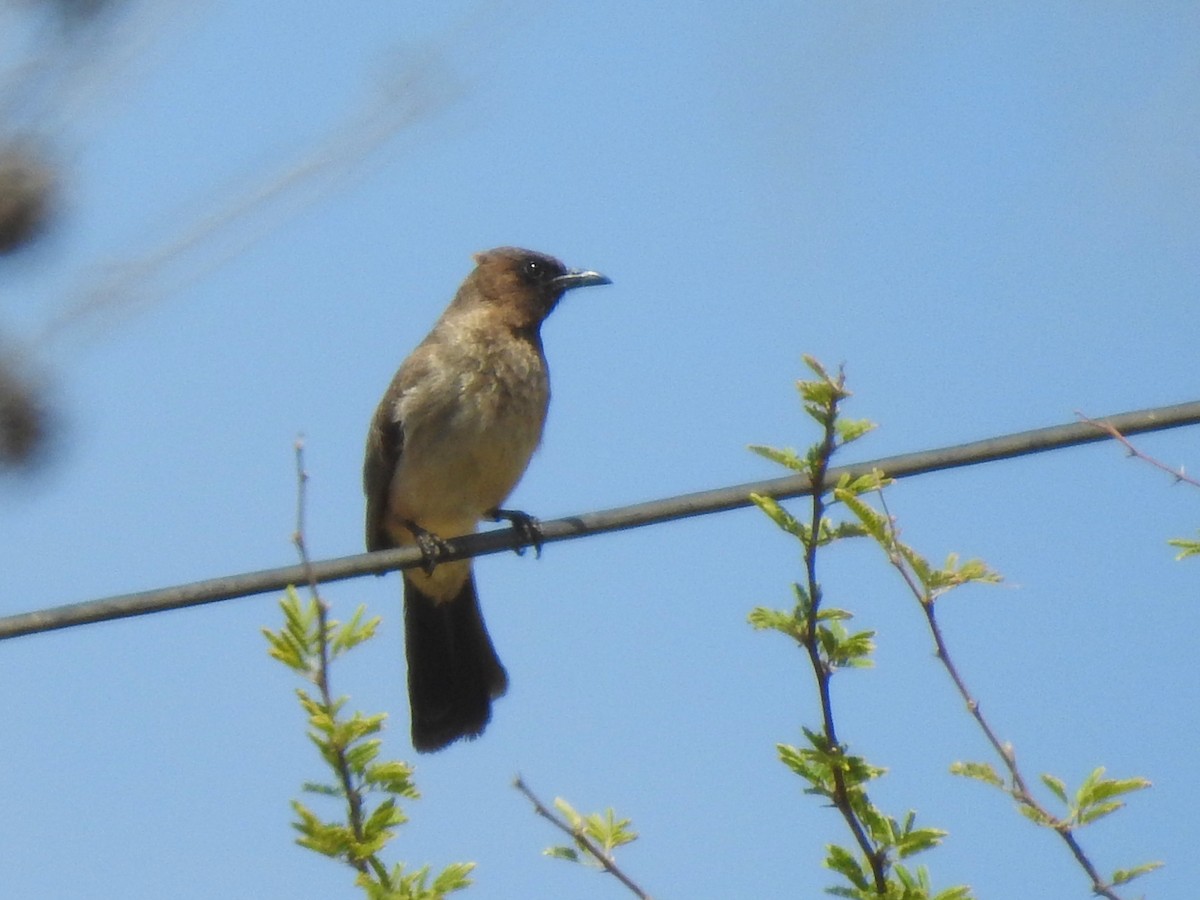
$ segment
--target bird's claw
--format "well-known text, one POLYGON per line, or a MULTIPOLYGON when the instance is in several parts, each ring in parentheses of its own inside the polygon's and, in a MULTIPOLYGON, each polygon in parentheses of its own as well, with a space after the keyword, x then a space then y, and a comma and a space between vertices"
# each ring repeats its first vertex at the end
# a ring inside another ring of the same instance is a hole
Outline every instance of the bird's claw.
POLYGON ((517 540, 513 548, 518 555, 523 555, 526 545, 534 547, 535 553, 535 558, 540 558, 544 537, 539 520, 535 517, 525 512, 517 510, 495 509, 488 516, 494 521, 508 521, 516 533, 517 540))
POLYGON ((408 522, 404 525, 411 531, 422 556, 422 561, 421 565, 426 575, 431 575, 439 562, 449 551, 449 546, 447 542, 437 535, 425 529, 413 522, 408 522))

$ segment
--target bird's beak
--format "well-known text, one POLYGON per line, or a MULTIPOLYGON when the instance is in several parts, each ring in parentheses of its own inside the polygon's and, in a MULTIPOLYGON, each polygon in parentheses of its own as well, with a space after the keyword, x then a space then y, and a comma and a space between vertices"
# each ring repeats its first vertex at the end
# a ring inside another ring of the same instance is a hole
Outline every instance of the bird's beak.
POLYGON ((611 279, 604 275, 595 271, 574 269, 554 278, 552 284, 564 291, 576 288, 589 286, 611 284, 611 279))

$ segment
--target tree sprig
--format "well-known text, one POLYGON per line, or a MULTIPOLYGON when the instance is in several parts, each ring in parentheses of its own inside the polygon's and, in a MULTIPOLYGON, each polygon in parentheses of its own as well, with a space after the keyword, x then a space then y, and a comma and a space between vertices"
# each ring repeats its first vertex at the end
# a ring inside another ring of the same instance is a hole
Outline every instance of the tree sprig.
POLYGON ((636 840, 639 836, 631 827, 631 820, 618 817, 611 807, 603 813, 580 814, 562 797, 552 801, 557 814, 537 797, 519 775, 514 781, 514 787, 530 801, 535 812, 571 838, 571 845, 553 845, 544 851, 545 855, 586 866, 613 876, 640 900, 651 900, 650 896, 617 864, 615 850, 636 840))
POLYGON ((780 761, 808 784, 805 792, 825 799, 839 812, 852 836, 853 846, 827 845, 825 866, 840 876, 843 882, 827 888, 830 894, 854 900, 970 900, 969 888, 958 885, 935 893, 925 867, 909 868, 901 861, 939 845, 947 833, 937 828, 916 826, 916 813, 909 810, 901 820, 888 815, 872 802, 867 786, 887 771, 865 760, 838 737, 831 686, 832 678, 839 670, 871 666, 875 633, 846 627, 853 617, 849 610, 825 605, 818 573, 818 551, 839 541, 868 535, 880 525, 869 517, 838 520, 827 515, 830 504, 860 503, 860 496, 881 490, 889 481, 879 472, 842 477, 830 485, 826 478, 834 454, 876 427, 868 421, 843 418, 840 407, 849 396, 843 372, 831 375, 817 360, 805 356, 805 362, 816 378, 797 382, 805 413, 821 427, 820 439, 802 453, 754 445, 752 451, 809 477, 814 488, 806 516, 793 514, 772 498, 752 494, 752 500, 780 529, 797 539, 803 552, 805 579, 792 585, 795 602, 790 611, 757 607, 748 615, 751 626, 784 634, 805 650, 815 682, 821 711, 820 727, 804 727, 805 745, 778 744, 780 761))
MULTIPOLYGON (((979 558, 962 561, 952 552, 939 567, 901 539, 883 494, 879 492, 880 511, 863 500, 862 491, 850 490, 840 485, 833 489, 833 497, 852 512, 867 535, 884 550, 890 563, 897 570, 921 608, 936 649, 936 656, 950 677, 970 713, 1003 765, 1008 777, 1004 777, 988 762, 956 762, 949 771, 1007 792, 1015 802, 1020 813, 1038 825, 1055 831, 1062 839, 1091 882, 1093 894, 1112 900, 1122 900, 1114 888, 1161 866, 1157 861, 1115 871, 1108 879, 1104 878, 1084 851, 1075 834, 1078 829, 1112 813, 1124 804, 1116 797, 1151 786, 1144 778, 1105 779, 1102 767, 1087 776, 1073 798, 1069 798, 1064 782, 1055 775, 1042 774, 1041 782, 1065 808, 1063 814, 1055 815, 1034 797, 1018 765, 1013 745, 1002 742, 967 685, 952 657, 937 616, 937 603, 947 592, 971 584, 996 584, 1003 578, 979 558)), ((887 481, 883 473, 878 473, 881 486, 887 481)))
MULTIPOLYGON (((400 801, 419 797, 408 763, 380 758, 386 715, 347 711, 349 697, 333 695, 330 683, 331 663, 375 636, 380 618, 367 616, 361 605, 344 624, 330 618, 328 608, 310 578, 310 596, 306 601, 290 586, 280 602, 284 625, 278 630, 262 629, 270 655, 304 679, 312 688, 298 688, 295 692, 308 721, 308 736, 331 774, 330 780, 304 783, 304 793, 340 802, 345 814, 326 818, 298 799, 292 801, 298 845, 346 864, 356 871, 355 883, 370 900, 438 900, 469 885, 474 863, 453 863, 432 877, 428 866, 409 872, 402 863, 388 866, 380 855, 407 818, 400 801)), ((303 464, 303 442, 297 441, 295 449, 298 486, 297 524, 293 539, 306 570, 309 564, 304 538, 304 500, 307 477, 303 464)))

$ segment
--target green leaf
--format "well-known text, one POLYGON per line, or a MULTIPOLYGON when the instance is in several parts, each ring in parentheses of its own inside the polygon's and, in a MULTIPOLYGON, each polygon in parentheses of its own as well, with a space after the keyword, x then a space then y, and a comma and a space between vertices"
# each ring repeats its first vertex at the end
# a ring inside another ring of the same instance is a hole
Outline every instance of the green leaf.
POLYGON ((269 645, 268 654, 296 671, 303 673, 309 670, 316 651, 315 629, 316 613, 316 604, 301 601, 293 586, 289 587, 278 603, 284 615, 284 627, 278 632, 263 627, 262 632, 269 645))
POLYGON ((610 852, 617 847, 631 842, 637 839, 638 834, 630 829, 631 819, 616 819, 614 809, 608 808, 603 815, 597 814, 591 814, 586 817, 584 830, 587 835, 600 843, 606 851, 610 852))
POLYGON ((930 573, 927 583, 928 588, 939 593, 971 582, 992 583, 999 583, 1003 580, 1001 575, 988 567, 985 562, 979 559, 970 559, 959 565, 957 554, 950 553, 942 568, 930 573))
POLYGON ((865 419, 849 419, 840 418, 834 423, 840 445, 846 445, 858 439, 877 428, 877 424, 865 419))
POLYGON ((397 805, 394 799, 389 797, 382 801, 363 824, 363 836, 369 840, 373 840, 381 836, 385 838, 392 836, 389 830, 406 822, 406 817, 397 805))
MULTIPOLYGON (((378 714, 367 716, 357 712, 348 719, 339 719, 334 721, 329 729, 329 743, 338 748, 348 748, 360 742, 365 746, 372 743, 364 739, 381 731, 386 720, 386 714, 378 714)), ((341 697, 335 703, 335 708, 339 711, 348 698, 341 697)))
POLYGON ((435 877, 432 887, 435 894, 444 894, 458 891, 470 886, 472 882, 469 876, 475 867, 475 863, 452 863, 435 877))
POLYGON ((779 528, 807 542, 809 535, 809 529, 784 508, 773 498, 763 495, 751 493, 750 498, 779 528))
POLYGON ((368 765, 372 763, 379 754, 382 742, 378 739, 370 739, 349 747, 345 751, 344 757, 350 770, 357 775, 363 775, 368 765))
POLYGON ((790 745, 780 744, 776 748, 782 763, 808 783, 807 793, 832 798, 834 793, 834 785, 829 766, 820 755, 811 750, 798 748, 790 745))
POLYGON ((581 814, 564 799, 559 797, 554 799, 554 806, 562 816, 575 837, 576 846, 557 845, 547 848, 544 853, 552 857, 582 864, 594 868, 603 868, 604 861, 612 861, 614 848, 633 842, 639 836, 630 828, 631 820, 618 817, 611 807, 600 813, 581 814))
POLYGON ((806 413, 823 425, 834 414, 840 401, 849 397, 851 393, 844 388, 844 375, 840 370, 836 378, 832 377, 818 360, 809 356, 803 356, 804 362, 817 376, 817 380, 799 380, 796 386, 803 400, 806 413))
POLYGON ((1091 804, 1085 809, 1079 811, 1075 818, 1080 825, 1086 825, 1112 813, 1124 806, 1124 803, 1120 801, 1109 801, 1107 802, 1091 804))
POLYGON ((1075 801, 1077 806, 1083 806, 1090 802, 1093 798, 1093 793, 1106 771, 1104 767, 1097 767, 1090 772, 1085 778, 1076 792, 1075 801))
POLYGON ((762 607, 756 607, 748 614, 748 620, 751 626, 758 630, 773 630, 789 636, 802 645, 807 641, 807 622, 796 613, 770 609, 762 607))
POLYGON ((955 762, 950 767, 950 773, 980 781, 991 786, 1003 789, 1005 785, 1004 781, 989 762, 955 762))
POLYGON ((869 533, 860 523, 848 520, 830 524, 828 520, 823 520, 824 532, 828 538, 823 543, 831 543, 837 540, 866 537, 869 533))
POLYGON ((816 617, 818 622, 833 621, 847 621, 854 618, 852 613, 844 609, 833 607, 823 607, 818 612, 816 617))
POLYGON ((891 524, 888 519, 862 500, 854 493, 845 488, 835 488, 833 493, 835 499, 845 504, 858 519, 869 536, 886 548, 891 544, 891 524))
POLYGON ((801 359, 807 367, 823 381, 828 382, 832 381, 830 377, 820 361, 811 355, 804 354, 801 359))
POLYGON ((1143 778, 1119 779, 1104 779, 1104 767, 1097 767, 1085 778, 1075 795, 1075 807, 1072 818, 1080 825, 1089 824, 1114 812, 1125 804, 1116 798, 1131 792, 1144 789, 1150 786, 1150 782, 1143 778))
POLYGON ((1200 555, 1200 540, 1184 539, 1171 539, 1167 541, 1168 545, 1180 548, 1181 552, 1176 555, 1175 559, 1178 561, 1193 556, 1200 555))
POLYGON ((413 768, 404 762, 393 760, 387 760, 368 766, 363 774, 367 786, 409 799, 416 799, 420 796, 412 780, 413 768))
POLYGON ((791 613, 779 610, 762 607, 754 607, 747 616, 749 624, 757 630, 783 630, 787 623, 793 618, 791 613))
POLYGON ((1160 868, 1164 865, 1162 861, 1153 861, 1126 869, 1119 869, 1115 871, 1112 877, 1112 884, 1115 886, 1123 885, 1143 875, 1160 868))
MULTIPOLYGON (((1151 787, 1152 783, 1147 779, 1139 777, 1125 779, 1098 779, 1091 784, 1088 793, 1089 801, 1094 802, 1104 800, 1151 787)), ((1101 768, 1096 772, 1103 773, 1105 769, 1101 768)))
POLYGON ((808 463, 798 455, 796 451, 790 448, 778 449, 762 445, 748 445, 751 451, 767 459, 784 466, 794 471, 803 472, 809 472, 808 463))
POLYGON ((304 650, 285 630, 277 633, 264 627, 261 631, 269 644, 268 652, 271 657, 278 660, 293 670, 304 671, 306 667, 304 650))
POLYGON ((1072 818, 1079 825, 1089 824, 1112 813, 1124 805, 1123 801, 1115 799, 1128 793, 1150 787, 1151 783, 1146 779, 1138 777, 1127 779, 1104 779, 1104 767, 1098 767, 1086 777, 1076 793, 1072 818))
POLYGON ((332 858, 344 857, 353 841, 353 835, 348 827, 337 823, 327 823, 318 818, 311 810, 296 801, 292 801, 292 806, 299 820, 292 825, 302 835, 295 840, 300 845, 332 858))
POLYGON ((1027 818, 1036 824, 1043 827, 1054 827, 1058 824, 1056 820, 1038 808, 1025 803, 1018 802, 1017 807, 1018 811, 1027 818))
POLYGON ((337 797, 340 798, 345 796, 344 791, 339 787, 327 784, 305 781, 301 787, 302 791, 323 796, 337 797))
POLYGON ((364 623, 362 619, 365 612, 365 606, 359 605, 348 622, 333 630, 330 640, 330 653, 335 656, 347 651, 373 637, 381 620, 378 616, 371 619, 364 623))
POLYGON ((579 830, 583 824, 583 817, 564 799, 560 797, 556 797, 553 802, 554 807, 565 817, 572 829, 579 830))
POLYGON ((852 885, 861 890, 869 890, 871 883, 864 868, 855 855, 841 846, 831 844, 826 847, 827 854, 824 863, 827 868, 837 872, 847 879, 852 885))
POLYGON ((905 832, 896 843, 897 849, 901 859, 938 846, 947 835, 946 831, 934 828, 921 828, 905 832))
POLYGON ((875 845, 884 848, 889 848, 894 846, 896 842, 896 822, 882 813, 879 809, 868 802, 857 782, 849 793, 852 808, 863 824, 875 845))
POLYGON ((836 489, 855 495, 878 492, 892 483, 893 479, 887 477, 882 470, 876 468, 869 472, 854 476, 849 473, 845 473, 840 476, 836 485, 836 489))
POLYGON ((1051 790, 1054 794, 1062 803, 1067 804, 1068 802, 1065 783, 1060 779, 1048 773, 1042 773, 1041 778, 1044 785, 1051 790))
POLYGON ((852 635, 836 620, 826 620, 817 630, 818 642, 822 657, 832 669, 852 667, 870 667, 873 663, 870 656, 874 649, 874 631, 859 632, 852 635))

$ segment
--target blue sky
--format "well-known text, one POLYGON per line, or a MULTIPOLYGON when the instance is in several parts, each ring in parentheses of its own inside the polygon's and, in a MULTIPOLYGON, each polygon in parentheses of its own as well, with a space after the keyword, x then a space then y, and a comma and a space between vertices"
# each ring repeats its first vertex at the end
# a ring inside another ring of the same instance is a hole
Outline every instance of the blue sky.
MULTIPOLYGON (((430 327, 481 248, 516 243, 607 273, 614 286, 569 296, 544 329, 555 392, 544 443, 511 504, 548 518, 780 474, 746 444, 805 445, 814 438, 793 390, 804 352, 848 369, 852 414, 880 423, 845 462, 1197 397, 1195 307, 1200 274, 1200 11, 1191 3, 898 4, 384 3, 297 6, 271 1, 162 10, 140 5, 37 107, 63 175, 64 213, 43 246, 0 267, 0 326, 31 346, 61 420, 57 454, 34 478, 0 481, 0 610, 8 613, 293 563, 294 437, 307 436, 310 549, 319 558, 361 549, 360 463, 366 423, 394 368, 430 327), (423 112, 355 164, 322 169, 220 229, 197 228, 339 137, 364 135, 359 112, 403 77, 423 112), (181 238, 185 248, 120 292, 118 308, 39 339, 53 316, 181 238)), ((817 715, 813 687, 796 648, 745 625, 753 605, 786 606, 800 569, 796 546, 751 510, 549 546, 540 561, 506 555, 480 561, 477 576, 490 629, 513 682, 483 739, 415 760, 423 796, 394 847, 411 864, 477 860, 475 897, 621 897, 613 881, 538 855, 557 836, 509 785, 518 772, 540 794, 631 817, 642 838, 621 859, 655 897, 815 896, 832 880, 819 861, 844 830, 774 758, 817 715)), ((272 596, 5 642, 0 658, 0 883, 9 897, 353 897, 348 871, 293 846, 288 804, 301 782, 321 776, 286 670, 268 659, 259 629, 279 622, 272 596)), ((1008 580, 948 598, 943 624, 965 676, 1031 776, 1052 771, 1074 786, 1095 766, 1156 785, 1080 838, 1103 872, 1155 858, 1167 864, 1128 895, 1186 900, 1196 885, 1194 737, 1200 730, 1198 562, 1174 562, 1167 538, 1196 534, 1200 496, 1105 444, 905 481, 888 500, 909 541, 930 556, 982 556, 1008 580)), ((1087 898, 1088 884, 1056 840, 1025 822, 1001 796, 945 774, 952 761, 988 756, 932 654, 919 612, 876 549, 836 547, 824 563, 826 597, 878 633, 877 668, 835 680, 842 738, 889 773, 875 791, 884 808, 950 831, 945 847, 925 857, 937 885, 972 883, 979 897, 1087 898)), ((398 576, 332 585, 324 594, 343 617, 361 602, 385 619, 378 638, 333 674, 360 709, 390 711, 389 752, 409 759, 398 576)), ((1168 464, 1200 467, 1195 429, 1137 441, 1168 464)), ((0 44, 6 67, 21 59, 16 39, 0 44)), ((0 28, 26 15, 5 7, 0 28)))

